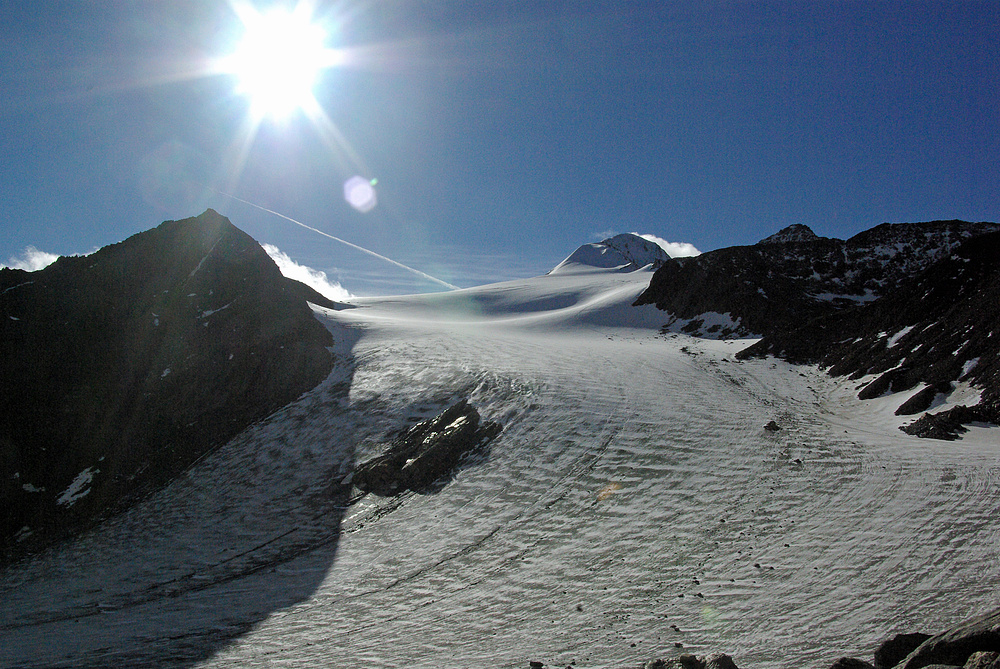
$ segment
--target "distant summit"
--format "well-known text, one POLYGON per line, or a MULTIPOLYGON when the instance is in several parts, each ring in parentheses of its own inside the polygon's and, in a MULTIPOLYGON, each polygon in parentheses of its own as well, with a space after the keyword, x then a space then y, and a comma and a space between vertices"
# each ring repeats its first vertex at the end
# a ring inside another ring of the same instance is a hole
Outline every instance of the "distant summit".
POLYGON ((557 274, 598 270, 607 270, 630 272, 648 267, 654 270, 671 258, 658 244, 631 233, 623 233, 596 243, 592 243, 581 246, 552 270, 548 274, 557 274))
POLYGON ((306 301, 334 308, 338 306, 306 286, 285 278, 259 244, 212 209, 197 217, 165 223, 84 257, 63 257, 40 271, 0 269, 0 509, 0 546, 5 552, 51 541, 121 509, 173 478, 198 458, 319 383, 332 369, 330 332, 315 318, 306 301))
POLYGON ((766 238, 756 243, 759 245, 810 242, 820 239, 808 226, 801 224, 793 224, 766 238))

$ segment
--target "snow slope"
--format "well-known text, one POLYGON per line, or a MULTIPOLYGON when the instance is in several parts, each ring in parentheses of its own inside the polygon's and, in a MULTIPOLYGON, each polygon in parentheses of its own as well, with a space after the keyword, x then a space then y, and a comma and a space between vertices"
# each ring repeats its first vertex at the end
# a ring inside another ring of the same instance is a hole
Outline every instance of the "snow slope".
POLYGON ((526 667, 530 659, 553 666, 622 667, 680 652, 725 651, 742 667, 826 667, 842 655, 868 656, 879 639, 894 631, 936 631, 1000 601, 989 575, 997 571, 1000 444, 985 428, 954 444, 907 437, 887 416, 820 372, 771 360, 736 362, 733 356, 747 341, 710 341, 659 332, 663 312, 628 306, 649 281, 649 272, 592 271, 548 276, 443 294, 356 300, 354 309, 315 312, 334 332, 338 365, 325 383, 244 433, 130 512, 0 575, 0 666, 393 667, 479 666, 526 667), (502 435, 436 494, 346 500, 337 487, 355 463, 377 454, 387 435, 437 411, 466 394, 485 419, 503 423, 502 435), (772 418, 783 427, 774 434, 761 429, 772 418))
POLYGON ((666 261, 670 259, 670 255, 658 244, 633 233, 622 233, 597 243, 586 244, 581 246, 552 270, 549 274, 558 274, 586 272, 598 269, 629 272, 647 268, 656 269, 666 261))

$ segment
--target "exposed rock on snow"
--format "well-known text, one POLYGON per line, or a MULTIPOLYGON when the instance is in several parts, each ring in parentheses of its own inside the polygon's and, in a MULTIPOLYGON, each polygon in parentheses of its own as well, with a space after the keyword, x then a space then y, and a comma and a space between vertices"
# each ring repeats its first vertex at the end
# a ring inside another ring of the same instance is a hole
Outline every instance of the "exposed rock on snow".
POLYGON ((408 490, 421 491, 429 489, 437 482, 451 474, 467 453, 486 444, 498 435, 502 428, 498 423, 490 422, 480 425, 479 412, 464 399, 437 416, 415 424, 396 438, 385 453, 357 467, 351 483, 363 491, 385 496, 408 490))
MULTIPOLYGON (((966 669, 997 669, 1000 665, 1000 608, 970 619, 944 632, 934 636, 921 633, 898 634, 881 643, 874 654, 874 664, 855 657, 841 657, 834 662, 829 669, 922 669, 926 667, 962 667, 966 669)), ((713 654, 701 658, 686 653, 669 660, 658 659, 643 663, 643 669, 737 669, 733 659, 726 654, 713 654)))
POLYGON ((892 669, 932 635, 922 633, 897 634, 881 643, 874 654, 874 669, 892 669))
POLYGON ((675 658, 669 660, 659 659, 651 660, 642 664, 642 669, 737 669, 737 665, 730 656, 722 653, 715 653, 700 657, 690 654, 682 654, 675 658))
POLYGON ((647 290, 636 300, 636 305, 653 304, 678 319, 695 319, 708 312, 727 313, 740 324, 737 336, 781 334, 795 329, 812 319, 856 306, 859 302, 887 294, 942 259, 969 238, 1000 230, 998 224, 955 221, 938 221, 926 223, 880 225, 846 240, 818 237, 805 226, 791 226, 753 246, 728 247, 694 257, 669 259, 656 271, 647 290))
POLYGON ((31 273, 9 269, 0 270, 0 329, 0 497, 0 551, 13 547, 17 530, 30 524, 35 534, 17 548, 26 549, 81 526, 97 516, 122 509, 134 499, 165 483, 208 451, 319 383, 331 369, 331 334, 314 316, 306 301, 333 308, 338 306, 307 287, 284 277, 264 250, 251 238, 211 209, 196 218, 169 222, 84 257, 62 257, 47 268, 31 273), (10 476, 15 470, 48 493, 27 494, 10 476), (101 458, 100 476, 92 477, 101 458))
POLYGON ((940 634, 930 637, 923 635, 901 635, 889 640, 890 650, 885 650, 886 643, 875 653, 879 669, 888 669, 889 665, 901 669, 921 669, 928 666, 937 665, 972 668, 996 663, 1000 652, 1000 608, 967 620, 940 634), (898 658, 901 652, 911 647, 916 641, 921 641, 909 654, 894 664, 888 664, 898 658))
POLYGON ((860 399, 870 399, 915 388, 920 384, 927 386, 899 407, 896 415, 909 415, 929 410, 939 400, 946 401, 960 380, 983 390, 975 407, 960 405, 937 414, 928 414, 902 430, 914 435, 954 440, 961 431, 961 424, 976 421, 1000 423, 1000 280, 1000 231, 971 238, 945 258, 885 294, 883 298, 862 306, 831 313, 785 330, 775 331, 737 356, 742 358, 772 354, 794 362, 817 363, 829 369, 831 374, 857 380, 872 376, 858 394, 860 399))

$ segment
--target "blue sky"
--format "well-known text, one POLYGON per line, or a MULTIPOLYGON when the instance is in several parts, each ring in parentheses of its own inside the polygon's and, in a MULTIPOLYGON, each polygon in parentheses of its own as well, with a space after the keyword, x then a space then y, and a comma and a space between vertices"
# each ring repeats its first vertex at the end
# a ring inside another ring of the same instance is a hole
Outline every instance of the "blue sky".
POLYGON ((939 219, 1000 220, 1000 138, 997 100, 1000 81, 1000 2, 470 2, 408 0, 314 2, 312 18, 327 34, 325 45, 346 55, 343 63, 323 71, 313 90, 323 122, 302 113, 281 120, 263 119, 249 137, 249 103, 232 75, 211 73, 211 64, 234 50, 244 30, 233 4, 224 1, 36 2, 13 0, 0 8, 0 264, 29 246, 57 254, 83 253, 170 220, 215 208, 260 241, 275 245, 297 262, 324 271, 356 295, 440 290, 441 286, 215 191, 227 192, 460 286, 542 274, 582 244, 614 232, 642 232, 707 250, 757 241, 791 223, 805 223, 821 235, 845 238, 880 223, 939 219), (376 180, 377 206, 365 214, 344 202, 343 182, 354 175, 376 180))

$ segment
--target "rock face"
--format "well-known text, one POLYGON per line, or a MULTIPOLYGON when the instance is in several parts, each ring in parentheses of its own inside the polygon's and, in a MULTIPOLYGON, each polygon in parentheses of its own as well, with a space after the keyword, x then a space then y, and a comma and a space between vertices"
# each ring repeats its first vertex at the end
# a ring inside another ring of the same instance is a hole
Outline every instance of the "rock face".
POLYGON ((863 399, 924 387, 895 411, 899 415, 914 415, 929 409, 937 399, 946 399, 960 381, 982 389, 979 401, 940 413, 927 414, 902 429, 918 436, 953 439, 964 430, 961 424, 976 421, 1000 423, 1000 339, 995 334, 1000 332, 1000 232, 996 232, 969 239, 940 261, 872 303, 820 317, 796 328, 773 333, 740 354, 739 358, 775 354, 794 362, 818 363, 835 375, 846 375, 855 380, 875 376, 860 390, 859 397, 863 399))
POLYGON ((284 278, 262 247, 220 215, 210 209, 196 218, 169 222, 84 257, 64 257, 39 272, 0 269, 0 521, 0 543, 7 557, 64 535, 101 516, 121 510, 248 426, 318 384, 331 370, 331 333, 315 319, 305 300, 331 307, 337 306, 305 286, 284 278))
POLYGON ((923 633, 908 633, 906 634, 898 634, 882 642, 874 654, 874 669, 891 669, 931 636, 923 633))
POLYGON ((914 435, 954 440, 969 422, 1000 423, 1000 336, 1000 309, 1000 224, 937 221, 925 223, 880 225, 844 241, 818 237, 805 225, 790 226, 752 246, 728 248, 663 263, 635 304, 653 304, 667 312, 665 328, 701 337, 763 336, 761 341, 739 353, 738 359, 775 355, 795 363, 818 364, 834 375, 848 375, 854 380, 875 376, 859 392, 861 400, 914 389, 913 396, 900 401, 897 415, 916 415, 933 410, 964 382, 963 397, 971 396, 968 385, 982 390, 980 395, 945 412, 926 413, 901 429, 914 435))
POLYGON ((433 484, 451 473, 465 454, 493 439, 502 429, 498 423, 490 422, 480 425, 480 415, 466 400, 462 400, 434 418, 419 422, 395 438, 385 453, 358 466, 351 482, 363 491, 383 496, 392 495, 406 490, 423 491, 431 488, 433 484))
MULTIPOLYGON (((1000 610, 995 610, 966 621, 947 631, 926 639, 901 662, 895 665, 901 669, 920 669, 926 666, 939 664, 964 667, 974 653, 983 652, 995 653, 1000 652, 1000 610)), ((983 657, 976 657, 977 663, 983 661, 983 657)))
POLYGON ((955 221, 939 221, 924 223, 880 225, 844 241, 816 236, 807 226, 793 225, 752 246, 731 247, 705 253, 697 257, 669 259, 656 271, 647 290, 640 295, 635 304, 654 304, 675 319, 698 319, 707 314, 727 314, 736 325, 730 328, 733 336, 772 335, 793 331, 807 321, 848 309, 891 292, 948 255, 968 238, 1000 230, 998 224, 955 221))

